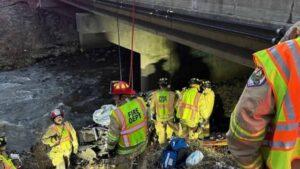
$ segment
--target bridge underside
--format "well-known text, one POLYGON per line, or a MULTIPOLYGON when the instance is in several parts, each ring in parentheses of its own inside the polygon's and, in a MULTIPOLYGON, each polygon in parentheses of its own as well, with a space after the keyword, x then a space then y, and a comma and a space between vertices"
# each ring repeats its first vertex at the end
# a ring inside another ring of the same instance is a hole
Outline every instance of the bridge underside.
MULTIPOLYGON (((163 11, 155 11, 155 9, 144 7, 146 6, 136 6, 136 23, 138 28, 166 38, 172 41, 186 45, 191 47, 223 58, 249 67, 253 67, 251 54, 256 51, 270 46, 272 38, 276 36, 273 30, 269 29, 254 27, 247 25, 241 25, 230 22, 221 22, 214 19, 210 20, 203 18, 189 16, 175 13, 169 10, 163 11)), ((131 24, 131 6, 127 4, 121 4, 117 2, 108 1, 74 0, 59 0, 59 1, 75 7, 92 13, 101 16, 108 16, 117 18, 128 24, 131 24)), ((103 21, 103 25, 107 24, 107 21, 103 21)), ((110 30, 103 30, 109 33, 110 30)))
MULTIPOLYGON (((222 22, 172 13, 174 12, 167 9, 167 12, 159 11, 152 12, 155 9, 150 9, 146 7, 141 7, 137 6, 134 49, 140 56, 142 83, 141 87, 145 90, 153 87, 152 82, 158 78, 158 76, 151 76, 160 68, 162 72, 166 72, 171 76, 179 69, 181 61, 176 52, 176 43, 182 44, 190 47, 210 54, 219 57, 218 64, 215 64, 216 59, 208 59, 211 65, 212 72, 216 72, 218 79, 225 79, 230 75, 231 77, 246 71, 243 67, 253 67, 252 54, 253 52, 270 46, 272 38, 276 36, 274 30, 268 29, 236 24, 227 22, 222 22), (236 66, 222 67, 222 63, 226 63, 222 59, 237 63, 242 66, 236 66)), ((131 6, 125 4, 113 3, 108 1, 74 0, 53 0, 56 6, 51 3, 51 8, 69 13, 61 9, 64 6, 72 6, 80 10, 76 12, 77 27, 81 44, 83 48, 90 47, 101 47, 107 45, 108 41, 128 49, 131 49, 131 6)), ((209 78, 214 80, 214 77, 209 78)))

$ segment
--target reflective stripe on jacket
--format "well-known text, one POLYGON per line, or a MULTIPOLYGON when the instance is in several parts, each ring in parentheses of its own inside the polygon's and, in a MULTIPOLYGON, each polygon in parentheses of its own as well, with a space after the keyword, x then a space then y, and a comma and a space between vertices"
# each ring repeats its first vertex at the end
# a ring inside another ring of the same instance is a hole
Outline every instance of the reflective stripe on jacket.
POLYGON ((3 163, 4 167, 4 169, 16 169, 16 168, 13 163, 12 160, 7 157, 6 157, 2 155, 0 155, 0 164, 3 163))
POLYGON ((276 107, 276 114, 271 124, 267 129, 265 139, 263 143, 263 156, 267 166, 273 169, 290 169, 292 161, 300 158, 300 141, 299 137, 300 130, 299 126, 300 118, 300 100, 299 96, 300 90, 300 38, 299 38, 281 43, 271 48, 254 53, 254 59, 257 66, 262 68, 269 84, 270 84, 275 97, 276 107))
POLYGON ((154 112, 156 115, 156 120, 159 122, 165 122, 170 120, 174 118, 174 110, 175 94, 174 92, 166 90, 158 90, 154 92, 151 101, 151 108, 153 109, 152 112, 154 112))
POLYGON ((120 106, 112 112, 112 116, 116 116, 121 128, 119 143, 118 143, 120 147, 132 147, 147 141, 147 131, 148 127, 147 122, 148 115, 147 114, 146 106, 143 100, 139 98, 138 98, 131 100, 124 104, 120 106))
POLYGON ((180 99, 178 102, 177 112, 176 116, 180 119, 182 123, 190 127, 195 127, 198 125, 200 118, 200 98, 201 94, 199 93, 197 88, 191 88, 184 90, 180 99))

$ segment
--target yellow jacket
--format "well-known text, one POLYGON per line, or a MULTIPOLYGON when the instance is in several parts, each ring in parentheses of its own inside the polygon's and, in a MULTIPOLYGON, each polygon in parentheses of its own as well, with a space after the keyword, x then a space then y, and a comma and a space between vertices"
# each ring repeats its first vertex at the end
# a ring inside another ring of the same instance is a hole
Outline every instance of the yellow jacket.
POLYGON ((7 156, 3 155, 0 154, 0 169, 3 165, 4 169, 16 169, 16 168, 13 163, 11 159, 10 160, 7 156))
POLYGON ((72 152, 76 154, 78 151, 78 141, 77 137, 76 132, 73 127, 69 122, 64 122, 63 125, 54 125, 56 124, 51 125, 43 136, 42 138, 42 142, 47 145, 48 145, 52 148, 51 149, 48 155, 49 157, 52 161, 53 165, 55 165, 60 162, 61 158, 57 158, 63 156, 69 157, 72 152))
POLYGON ((210 88, 206 88, 202 93, 200 97, 199 106, 200 104, 200 114, 201 120, 208 120, 212 113, 214 105, 215 98, 215 94, 214 93, 210 88))

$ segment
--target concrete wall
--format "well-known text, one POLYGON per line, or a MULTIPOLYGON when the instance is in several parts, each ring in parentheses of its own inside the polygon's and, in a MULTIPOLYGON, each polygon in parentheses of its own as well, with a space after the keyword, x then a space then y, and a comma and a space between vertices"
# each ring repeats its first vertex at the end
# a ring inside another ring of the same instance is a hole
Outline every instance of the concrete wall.
MULTIPOLYGON (((284 25, 287 23, 295 22, 300 19, 300 1, 294 0, 136 0, 136 3, 141 4, 145 4, 149 7, 154 7, 157 9, 162 8, 166 9, 170 8, 177 13, 183 13, 187 14, 191 13, 194 15, 199 15, 203 16, 207 14, 210 15, 214 15, 214 17, 220 19, 225 17, 230 19, 230 18, 234 21, 241 20, 238 22, 243 22, 255 24, 262 24, 262 23, 267 25, 271 24, 280 25, 284 25)), ((122 2, 132 3, 132 0, 125 0, 122 2)))

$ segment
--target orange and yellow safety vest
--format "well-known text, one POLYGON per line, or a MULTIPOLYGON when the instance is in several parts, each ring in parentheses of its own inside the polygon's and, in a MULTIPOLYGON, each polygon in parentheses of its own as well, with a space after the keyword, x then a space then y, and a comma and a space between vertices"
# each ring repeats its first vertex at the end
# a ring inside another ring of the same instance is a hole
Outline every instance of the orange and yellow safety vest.
POLYGON ((156 116, 156 120, 159 122, 165 122, 170 120, 174 118, 174 110, 175 94, 174 92, 166 90, 158 90, 153 93, 153 99, 155 100, 152 100, 154 105, 155 111, 154 109, 156 116))
POLYGON ((0 155, 0 164, 3 163, 4 167, 4 169, 16 169, 16 168, 13 163, 12 160, 2 155, 0 155))
POLYGON ((262 68, 268 82, 272 88, 273 93, 275 97, 276 107, 276 113, 271 125, 267 128, 262 150, 264 159, 268 168, 273 169, 290 169, 292 161, 300 158, 300 85, 300 38, 299 38, 281 43, 271 48, 254 53, 254 60, 257 66, 262 68))
POLYGON ((190 127, 196 127, 198 124, 200 119, 200 115, 199 104, 201 94, 199 93, 197 88, 191 88, 184 90, 181 97, 178 103, 177 112, 176 116, 182 121, 180 122, 190 127))
POLYGON ((120 124, 121 128, 119 143, 118 143, 120 147, 126 148, 135 146, 139 144, 147 141, 147 128, 148 130, 147 119, 148 117, 145 103, 144 102, 141 98, 137 98, 132 100, 131 100, 124 104, 118 107, 117 109, 113 110, 112 115, 116 117, 116 118, 120 124))

